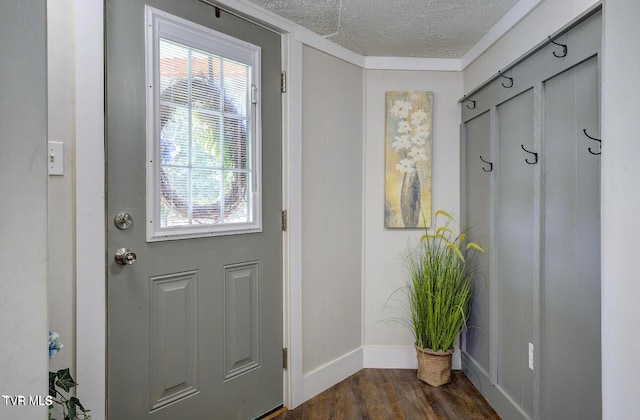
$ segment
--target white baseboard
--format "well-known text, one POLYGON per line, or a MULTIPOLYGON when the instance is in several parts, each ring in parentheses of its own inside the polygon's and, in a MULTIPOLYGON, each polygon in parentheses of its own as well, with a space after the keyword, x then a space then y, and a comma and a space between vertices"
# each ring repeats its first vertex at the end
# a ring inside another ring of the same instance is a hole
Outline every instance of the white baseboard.
MULTIPOLYGON (((363 368, 370 368, 393 369, 417 369, 417 364, 416 353, 413 346, 398 346, 388 347, 364 346, 363 368)), ((460 349, 456 347, 454 353, 452 363, 452 367, 455 371, 461 369, 460 349)))
POLYGON ((350 376, 363 368, 363 348, 360 347, 304 375, 303 382, 303 389, 304 401, 306 401, 350 376))
POLYGON ((492 384, 489 377, 489 373, 474 360, 466 351, 462 356, 464 364, 463 370, 465 374, 487 401, 502 418, 518 420, 530 420, 530 418, 525 412, 500 386, 492 384))
POLYGON ((382 347, 366 346, 364 349, 364 368, 398 369, 417 369, 417 363, 415 348, 411 346, 395 346, 391 347, 386 346, 382 347))
MULTIPOLYGON (((387 347, 365 346, 356 349, 304 375, 303 382, 303 403, 352 375, 364 368, 393 369, 417 369, 417 363, 416 354, 413 346, 391 346, 387 347)), ((460 350, 456 347, 453 359, 453 369, 461 369, 460 350)))

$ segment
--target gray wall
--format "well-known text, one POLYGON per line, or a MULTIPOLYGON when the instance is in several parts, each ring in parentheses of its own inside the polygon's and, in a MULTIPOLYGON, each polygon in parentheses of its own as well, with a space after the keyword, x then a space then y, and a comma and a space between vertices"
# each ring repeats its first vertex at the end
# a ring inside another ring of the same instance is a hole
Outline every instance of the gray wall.
MULTIPOLYGON (((0 268, 0 336, 2 340, 0 347, 0 393, 4 395, 47 396, 47 390, 47 241, 46 108, 46 49, 45 0, 5 0, 0 3, 1 22, 0 29, 0 127, 0 189, 2 196, 0 203, 0 268)), ((45 418, 47 407, 6 407, 3 399, 0 403, 0 418, 24 419, 45 418)))
POLYGON ((362 227, 363 69, 307 47, 303 48, 302 185, 303 248, 302 252, 303 370, 305 374, 360 347, 362 326, 361 304, 362 270, 362 227))
POLYGON ((640 347, 640 336, 638 332, 637 307, 640 288, 636 239, 640 236, 640 191, 637 172, 640 159, 640 145, 637 139, 637 124, 640 107, 640 47, 638 49, 640 4, 637 0, 619 0, 604 3, 604 34, 602 74, 602 135, 603 141, 602 174, 602 343, 603 419, 608 420, 640 418, 640 403, 637 380, 640 375, 640 366, 637 362, 637 354, 640 347))

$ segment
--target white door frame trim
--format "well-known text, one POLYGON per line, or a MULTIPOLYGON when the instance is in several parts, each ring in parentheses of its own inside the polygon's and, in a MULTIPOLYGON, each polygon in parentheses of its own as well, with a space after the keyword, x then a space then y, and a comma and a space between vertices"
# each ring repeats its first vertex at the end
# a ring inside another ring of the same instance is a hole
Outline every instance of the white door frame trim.
POLYGON ((81 386, 77 388, 77 394, 86 407, 90 407, 96 420, 105 419, 106 401, 106 322, 105 207, 104 174, 105 170, 104 139, 103 0, 77 0, 75 4, 76 52, 76 103, 76 143, 75 166, 76 220, 75 224, 76 242, 75 246, 76 266, 76 377, 81 386))
MULTIPOLYGON (((106 244, 105 225, 108 221, 105 214, 104 71, 104 38, 103 34, 104 0, 75 0, 76 30, 76 152, 75 156, 76 174, 76 250, 76 363, 79 397, 87 407, 92 408, 92 417, 97 420, 106 419, 106 356, 107 321, 106 314, 106 244)), ((283 345, 289 349, 289 366, 284 375, 284 404, 292 409, 303 402, 301 298, 302 257, 301 253, 302 237, 301 164, 302 44, 296 35, 296 26, 268 12, 239 0, 221 0, 214 4, 250 18, 282 34, 282 50, 283 66, 288 76, 287 92, 283 97, 283 208, 287 209, 289 217, 288 230, 284 232, 283 345)))

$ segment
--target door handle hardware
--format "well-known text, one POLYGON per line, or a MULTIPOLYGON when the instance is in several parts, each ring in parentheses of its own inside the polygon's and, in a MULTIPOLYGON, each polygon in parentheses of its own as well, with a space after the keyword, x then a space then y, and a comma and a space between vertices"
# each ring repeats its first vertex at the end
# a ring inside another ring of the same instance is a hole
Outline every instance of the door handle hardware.
POLYGON ((125 248, 121 248, 116 251, 114 259, 118 265, 130 265, 136 262, 137 258, 135 253, 129 249, 125 248))

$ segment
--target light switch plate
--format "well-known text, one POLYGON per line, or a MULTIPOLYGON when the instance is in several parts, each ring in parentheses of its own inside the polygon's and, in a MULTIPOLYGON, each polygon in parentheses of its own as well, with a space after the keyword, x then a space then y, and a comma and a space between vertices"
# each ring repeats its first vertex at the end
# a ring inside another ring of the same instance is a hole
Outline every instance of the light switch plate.
POLYGON ((48 161, 48 175, 63 175, 63 143, 61 142, 49 141, 48 144, 47 163, 48 161))

